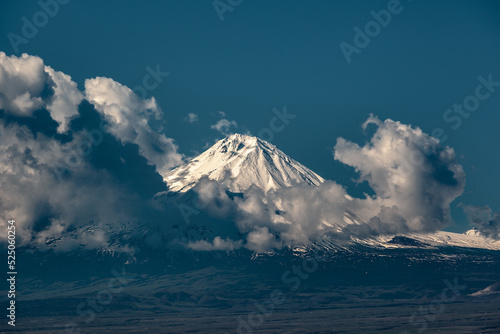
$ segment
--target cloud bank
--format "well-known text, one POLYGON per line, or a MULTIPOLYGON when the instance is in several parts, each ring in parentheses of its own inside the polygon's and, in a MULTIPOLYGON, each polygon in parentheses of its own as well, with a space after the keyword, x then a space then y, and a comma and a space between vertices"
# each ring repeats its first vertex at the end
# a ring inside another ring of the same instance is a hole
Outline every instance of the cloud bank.
MULTIPOLYGON (((48 66, 39 57, 23 54, 20 58, 0 53, 0 199, 0 225, 13 218, 18 221, 18 239, 21 244, 49 248, 55 241, 59 250, 71 250, 82 246, 89 249, 108 247, 115 243, 118 235, 137 235, 158 248, 167 240, 197 251, 221 250, 230 251, 242 248, 260 252, 296 243, 306 244, 328 235, 339 240, 409 232, 429 232, 439 230, 451 223, 449 204, 464 191, 465 173, 457 162, 452 148, 440 146, 438 140, 424 133, 421 129, 389 119, 382 121, 371 115, 362 128, 375 127, 375 132, 363 146, 339 137, 333 151, 334 159, 353 168, 359 176, 358 182, 367 182, 375 193, 357 199, 349 195, 345 187, 333 181, 327 181, 318 187, 301 184, 265 193, 253 185, 243 194, 229 194, 224 187, 231 179, 218 183, 205 178, 192 189, 201 206, 194 210, 210 217, 203 228, 186 227, 177 205, 168 198, 162 203, 152 200, 154 195, 166 189, 162 176, 184 160, 172 138, 167 137, 157 125, 163 114, 154 98, 141 99, 129 88, 109 78, 98 77, 85 80, 85 88, 82 93, 71 77, 48 66), (164 226, 164 236, 157 232, 157 226, 164 226)), ((488 235, 499 237, 498 214, 493 215, 489 208, 465 208, 471 220, 488 235)), ((238 124, 223 117, 211 128, 226 134, 238 124)), ((197 120, 194 114, 188 117, 189 123, 197 120)), ((121 250, 129 250, 122 243, 121 250)))
POLYGON ((45 66, 41 58, 24 54, 19 58, 15 56, 8 57, 4 52, 0 52, 0 108, 6 112, 18 116, 28 117, 32 116, 34 111, 41 108, 45 108, 49 111, 51 116, 59 125, 58 132, 62 133, 66 132, 69 121, 78 114, 77 108, 83 97, 81 93, 78 89, 76 83, 71 80, 71 77, 61 72, 56 71, 49 66, 45 66))
POLYGON ((476 206, 466 205, 460 202, 460 205, 470 221, 471 225, 475 227, 479 230, 481 234, 487 237, 498 240, 500 239, 500 211, 493 214, 493 210, 487 206, 476 206))
POLYGON ((231 179, 218 183, 205 179, 194 188, 207 211, 214 217, 231 216, 241 233, 245 235, 244 247, 256 251, 280 247, 284 244, 305 243, 320 239, 327 234, 339 240, 370 237, 381 234, 394 234, 412 232, 432 232, 441 229, 451 223, 450 204, 454 199, 462 194, 465 186, 465 174, 462 168, 456 161, 453 149, 440 146, 438 140, 424 133, 421 129, 388 119, 382 121, 371 115, 362 127, 375 126, 376 130, 370 140, 362 146, 339 137, 333 151, 335 159, 354 168, 359 176, 359 182, 367 181, 376 194, 357 199, 349 195, 344 187, 332 181, 327 181, 318 187, 303 184, 266 193, 251 187, 243 196, 230 198, 223 185, 231 179))
MULTIPOLYGON (((152 129, 151 123, 163 116, 154 99, 142 100, 127 87, 107 78, 99 77, 85 81, 85 92, 80 92, 71 77, 44 64, 41 58, 24 54, 20 58, 0 53, 0 226, 5 226, 7 220, 15 219, 18 245, 31 245, 43 250, 57 245, 57 250, 69 250, 81 247, 90 249, 111 247, 113 234, 134 232, 134 223, 140 219, 163 221, 166 217, 164 213, 151 211, 148 205, 154 193, 166 189, 160 175, 181 162, 182 158, 173 140, 152 129)), ((1 235, 0 241, 5 241, 6 235, 1 235)))
POLYGON ((231 251, 242 247, 242 240, 236 241, 230 240, 229 238, 223 239, 219 237, 215 237, 211 243, 205 240, 200 240, 193 242, 188 242, 187 247, 193 250, 201 251, 224 250, 231 251))
MULTIPOLYGON (((376 194, 373 199, 381 211, 376 216, 368 217, 374 213, 358 211, 368 219, 374 219, 373 223, 388 223, 394 225, 396 232, 415 231, 426 232, 442 228, 451 222, 449 206, 454 199, 462 194, 465 186, 465 174, 462 168, 456 161, 454 150, 449 147, 441 147, 438 140, 424 133, 419 129, 388 119, 383 122, 372 115, 363 125, 364 130, 370 125, 378 127, 370 142, 361 147, 340 137, 337 141, 334 156, 336 160, 353 167, 359 175, 359 181, 367 181, 376 194)), ((369 204, 366 209, 370 210, 373 204, 369 204)))
POLYGON ((153 118, 159 120, 163 115, 153 96, 147 100, 141 99, 129 88, 109 78, 98 77, 93 79, 87 79, 85 82, 85 96, 105 118, 109 125, 108 129, 110 133, 123 143, 130 143, 137 144, 140 150, 140 154, 146 158, 150 164, 156 166, 157 170, 160 175, 164 175, 172 168, 182 163, 183 156, 177 152, 177 147, 174 143, 173 139, 168 138, 164 135, 152 130, 149 124, 149 119, 153 118))

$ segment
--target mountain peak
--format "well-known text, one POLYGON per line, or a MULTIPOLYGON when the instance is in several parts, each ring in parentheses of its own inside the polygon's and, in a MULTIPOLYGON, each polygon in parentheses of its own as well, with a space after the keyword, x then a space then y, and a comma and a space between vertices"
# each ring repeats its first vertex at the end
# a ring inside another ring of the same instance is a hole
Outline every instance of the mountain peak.
POLYGON ((248 135, 244 135, 235 133, 219 141, 223 143, 222 150, 225 146, 228 150, 233 151, 238 151, 245 147, 255 147, 263 143, 259 138, 248 135))
POLYGON ((234 141, 239 141, 254 140, 254 141, 258 140, 258 138, 250 135, 241 134, 237 133, 233 133, 235 134, 230 135, 223 139, 223 140, 234 141))
POLYGON ((271 144, 254 136, 238 134, 233 134, 218 141, 209 149, 186 164, 179 167, 168 173, 164 179, 168 186, 170 191, 185 192, 191 189, 202 177, 206 176, 210 179, 223 183, 227 189, 233 192, 242 192, 254 185, 266 192, 300 183, 305 183, 316 186, 324 182, 323 178, 291 158, 271 144))

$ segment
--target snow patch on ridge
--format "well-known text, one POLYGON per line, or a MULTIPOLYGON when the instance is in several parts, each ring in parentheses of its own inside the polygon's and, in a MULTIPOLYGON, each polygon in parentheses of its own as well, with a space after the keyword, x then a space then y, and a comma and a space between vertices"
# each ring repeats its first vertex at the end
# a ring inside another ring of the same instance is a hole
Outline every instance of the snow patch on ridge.
POLYGON ((479 234, 471 234, 471 229, 463 234, 441 231, 426 234, 422 233, 411 233, 397 236, 393 235, 387 235, 366 239, 355 239, 354 241, 359 244, 370 246, 386 248, 417 247, 423 248, 433 247, 454 247, 473 248, 495 250, 500 250, 500 240, 496 240, 482 236, 479 234), (415 241, 415 245, 403 245, 393 240, 398 237, 403 237, 415 241), (414 246, 419 243, 422 246, 414 246))

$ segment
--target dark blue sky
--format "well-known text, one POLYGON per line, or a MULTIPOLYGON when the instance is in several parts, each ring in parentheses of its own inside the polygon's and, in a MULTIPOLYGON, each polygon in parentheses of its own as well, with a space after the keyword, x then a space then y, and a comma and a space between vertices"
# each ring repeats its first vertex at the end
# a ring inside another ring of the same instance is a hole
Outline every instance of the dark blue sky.
MULTIPOLYGON (((10 55, 24 52, 42 57, 47 64, 72 76, 82 90, 84 79, 99 76, 109 77, 130 87, 141 85, 147 66, 171 73, 149 96, 155 96, 165 114, 165 133, 176 140, 182 153, 192 155, 203 150, 205 144, 223 136, 209 127, 220 119, 219 111, 224 111, 229 119, 238 122, 238 131, 256 134, 270 123, 273 107, 280 109, 286 104, 288 112, 297 115, 283 131, 275 135, 273 143, 286 153, 321 175, 345 185, 353 195, 367 190, 364 186, 356 186, 351 180, 355 175, 352 169, 334 160, 331 151, 338 136, 361 143, 369 138, 359 127, 372 112, 382 119, 389 118, 417 126, 429 134, 437 127, 442 128, 448 137, 445 144, 454 148, 467 174, 466 191, 457 201, 475 205, 490 205, 494 211, 500 210, 500 179, 497 175, 500 165, 498 146, 500 142, 500 86, 455 130, 442 118, 445 111, 475 92, 480 74, 486 79, 490 73, 494 81, 500 81, 500 4, 496 1, 445 1, 401 0, 401 13, 393 15, 390 23, 358 54, 353 54, 351 64, 347 62, 339 46, 342 41, 354 45, 355 26, 362 28, 373 19, 369 11, 386 9, 389 1, 285 1, 277 2, 244 0, 220 19, 211 1, 127 1, 113 2, 73 0, 59 8, 59 12, 16 52, 8 41, 8 32, 22 34, 23 16, 30 20, 42 7, 35 1, 4 1, 0 4, 0 49, 10 55), (199 114, 199 122, 191 124, 183 120, 189 112, 199 114)), ((453 216, 459 223, 453 230, 460 230, 465 221, 460 209, 453 206, 453 216)))

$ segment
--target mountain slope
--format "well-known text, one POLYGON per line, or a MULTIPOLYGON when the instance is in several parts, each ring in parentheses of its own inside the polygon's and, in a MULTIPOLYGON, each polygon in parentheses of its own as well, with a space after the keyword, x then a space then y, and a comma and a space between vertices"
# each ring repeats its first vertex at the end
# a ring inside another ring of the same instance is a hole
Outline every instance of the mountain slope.
POLYGON ((478 233, 474 228, 462 234, 458 233, 439 231, 432 233, 412 233, 395 236, 386 235, 362 240, 356 240, 357 243, 369 246, 388 248, 415 247, 423 248, 442 247, 457 247, 496 250, 500 250, 500 241, 488 238, 478 233))
POLYGON ((185 192, 191 189, 202 177, 206 176, 210 179, 226 184, 229 191, 239 193, 244 192, 253 184, 266 192, 304 182, 308 184, 317 186, 324 182, 324 179, 298 162, 292 159, 273 145, 258 138, 239 134, 234 134, 217 142, 209 149, 193 159, 188 163, 177 168, 166 175, 164 179, 168 186, 170 191, 185 192))

